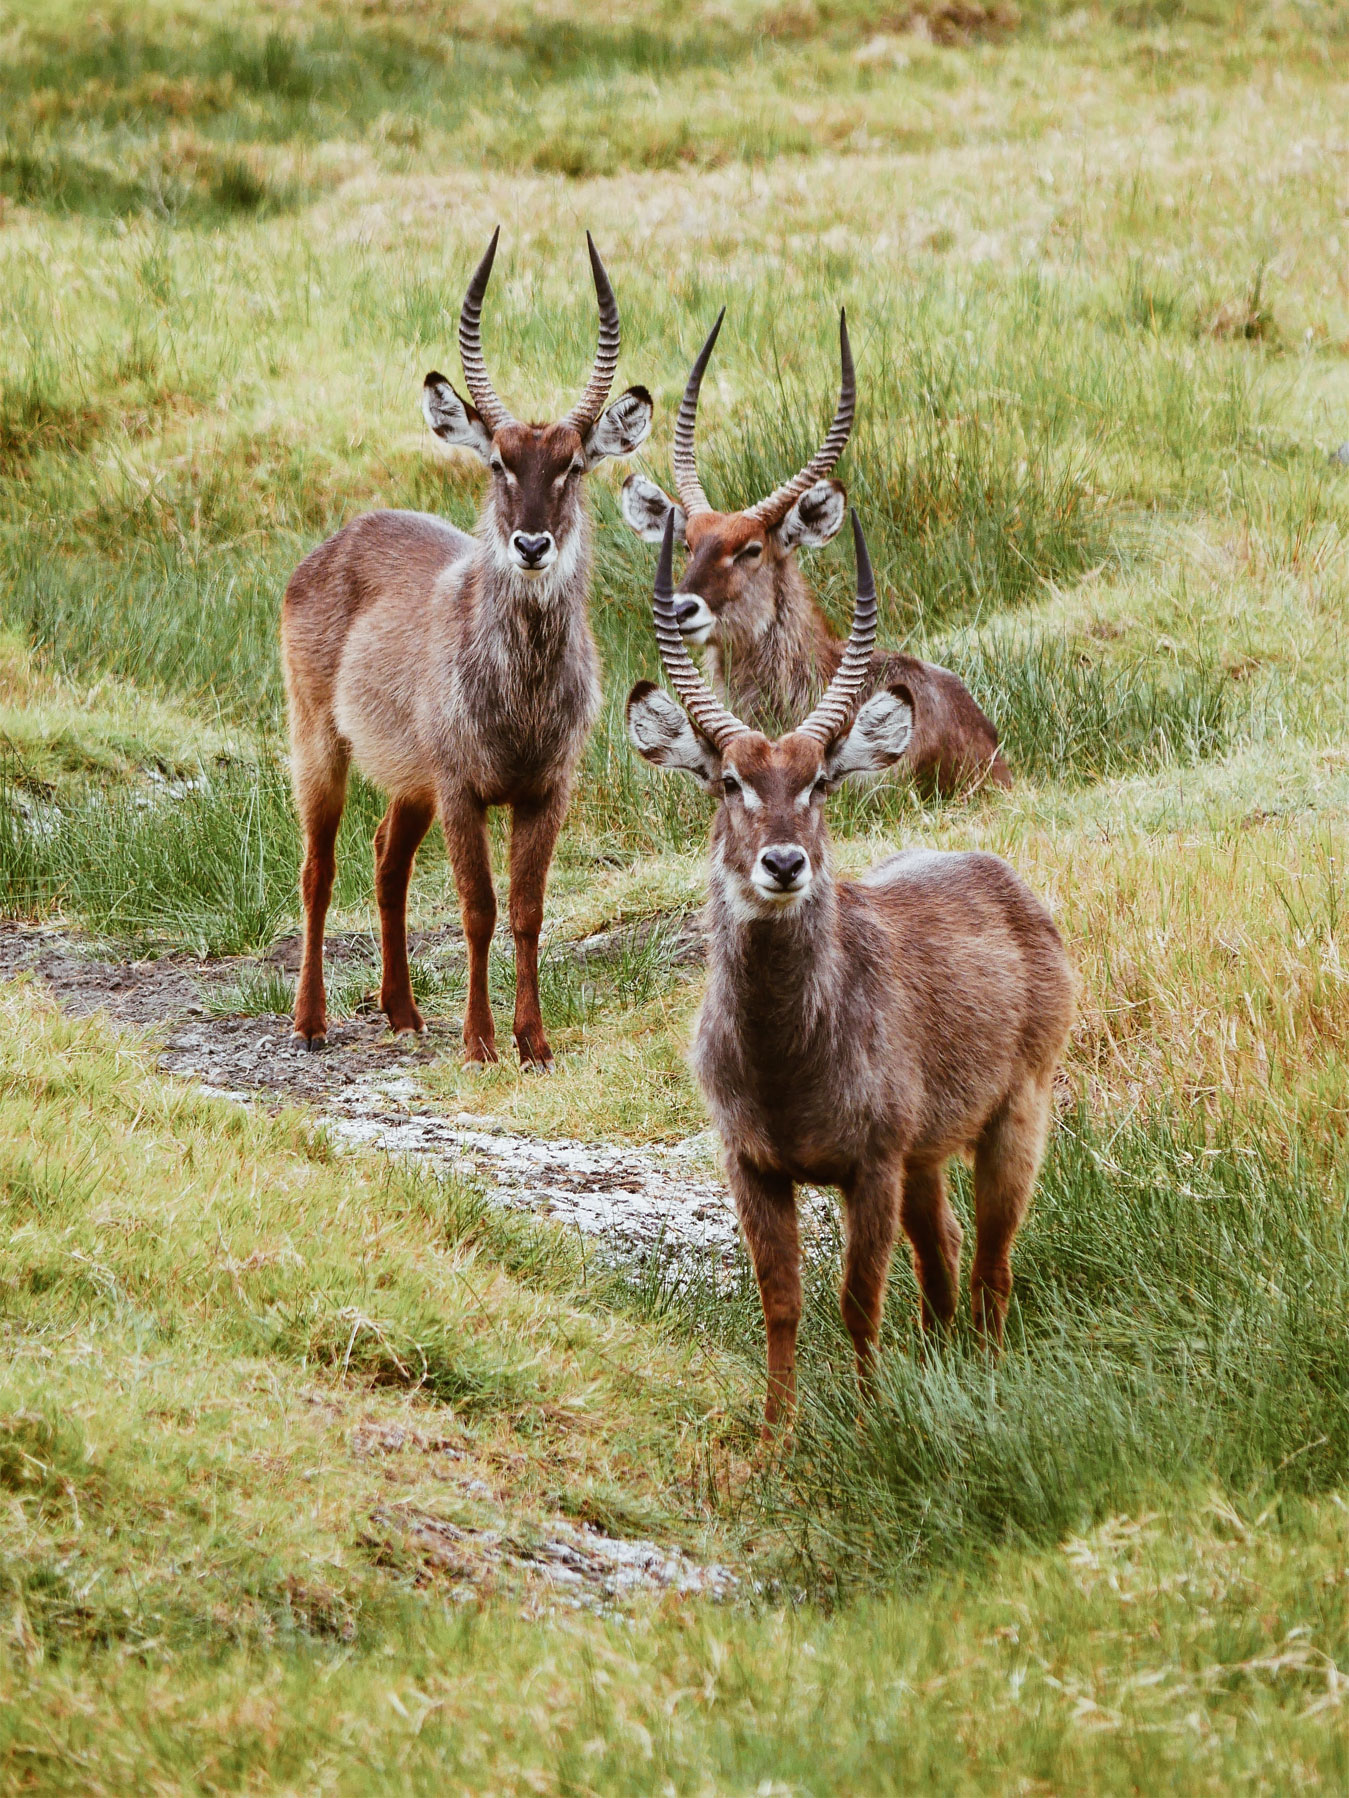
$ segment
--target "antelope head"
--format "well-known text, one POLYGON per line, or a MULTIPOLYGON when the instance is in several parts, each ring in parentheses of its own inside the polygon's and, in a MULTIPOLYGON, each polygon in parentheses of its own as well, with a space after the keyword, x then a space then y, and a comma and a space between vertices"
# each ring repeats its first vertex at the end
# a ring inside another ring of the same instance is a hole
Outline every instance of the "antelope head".
POLYGON ((851 634, 839 669, 820 703, 801 726, 773 741, 747 727, 718 701, 693 664, 679 628, 672 579, 673 518, 667 515, 653 601, 657 639, 664 670, 681 704, 652 682, 639 682, 626 704, 629 737, 640 756, 657 767, 688 772, 719 800, 712 836, 713 879, 741 921, 776 916, 800 907, 829 874, 830 850, 823 800, 848 776, 878 772, 900 760, 912 732, 912 696, 901 683, 879 690, 857 710, 857 701, 866 681, 876 626, 876 594, 866 543, 855 510, 852 517, 857 564, 856 601, 851 634))
POLYGON ((791 480, 743 511, 720 513, 711 508, 696 471, 694 444, 698 398, 704 374, 726 313, 723 307, 690 373, 675 425, 674 465, 678 502, 644 476, 631 475, 623 486, 621 504, 626 523, 646 541, 660 542, 668 520, 690 556, 675 596, 675 620, 682 635, 693 645, 715 640, 723 649, 758 637, 772 624, 781 567, 803 547, 819 547, 838 533, 846 509, 846 491, 842 483, 829 477, 848 441, 855 411, 855 376, 844 310, 840 312, 841 387, 834 420, 818 452, 791 480))
POLYGON ((499 239, 499 226, 471 281, 461 308, 458 337, 465 382, 471 399, 465 401, 440 372, 429 372, 423 385, 423 411, 430 428, 443 442, 475 452, 492 471, 492 486, 481 524, 491 554, 503 574, 533 582, 563 576, 574 567, 584 538, 581 478, 606 457, 632 455, 649 431, 654 403, 646 388, 634 385, 605 409, 621 346, 619 313, 610 282, 588 231, 587 241, 600 318, 598 346, 590 379, 580 400, 560 422, 524 425, 513 418, 499 399, 487 373, 481 347, 481 310, 499 239))

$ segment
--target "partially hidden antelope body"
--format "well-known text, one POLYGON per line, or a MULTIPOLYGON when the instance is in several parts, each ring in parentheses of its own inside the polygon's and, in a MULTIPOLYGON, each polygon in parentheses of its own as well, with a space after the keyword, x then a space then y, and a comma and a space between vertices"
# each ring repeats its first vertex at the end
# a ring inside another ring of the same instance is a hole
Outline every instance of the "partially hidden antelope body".
POLYGON ((883 861, 857 881, 835 878, 823 801, 844 778, 889 767, 905 752, 913 726, 911 705, 901 689, 883 686, 857 708, 868 681, 877 603, 865 543, 854 513, 858 592, 851 636, 833 681, 805 723, 774 741, 749 728, 720 703, 693 666, 678 625, 672 582, 673 521, 667 518, 653 600, 660 659, 683 708, 652 682, 639 683, 628 697, 628 735, 648 763, 689 773, 718 801, 711 836, 707 987, 695 1033, 692 1061, 725 1147, 728 1180, 758 1279, 767 1335, 766 1435, 792 1410, 801 1288, 795 1184, 810 1181, 841 1188, 847 1232, 841 1303, 864 1390, 872 1371, 893 1237, 901 1225, 911 1244, 925 1328, 948 1323, 955 1311, 962 1233, 946 1194, 944 1167, 951 1155, 973 1153, 976 1229, 971 1292, 975 1325, 998 1345, 1011 1287, 1011 1246, 1030 1199, 1050 1124, 1052 1080, 1074 1016, 1075 980, 1054 922, 1006 862, 989 854, 909 850, 883 861))
MULTIPOLYGON (((775 730, 810 707, 839 669, 845 648, 810 592, 797 560, 799 550, 824 545, 839 531, 846 511, 846 488, 830 476, 850 437, 856 402, 856 384, 845 313, 840 313, 841 386, 835 417, 819 451, 792 479, 744 510, 721 514, 710 506, 695 467, 695 434, 700 387, 725 316, 724 307, 690 372, 675 426, 674 461, 677 501, 644 476, 630 475, 621 492, 624 520, 645 540, 659 543, 668 518, 690 556, 676 593, 675 618, 687 643, 706 644, 712 680, 726 703, 764 730, 775 730)), ((999 750, 997 731, 958 676, 938 665, 897 652, 880 651, 870 659, 864 692, 902 684, 912 713, 912 734, 902 759, 920 789, 948 791, 982 781, 1008 788, 1012 777, 999 750)))
POLYGON ((294 1019, 296 1035, 314 1048, 326 1040, 322 936, 334 878, 334 847, 352 762, 391 798, 375 837, 376 890, 382 938, 381 1006, 396 1033, 425 1029, 409 983, 405 902, 415 853, 436 814, 441 818, 457 888, 469 959, 463 1038, 470 1061, 497 1059, 486 973, 496 913, 486 822, 489 806, 512 807, 509 908, 516 958, 515 1040, 523 1062, 546 1066, 552 1061, 538 1002, 538 947, 546 879, 577 763, 599 706, 599 666, 588 618, 590 547, 583 478, 602 458, 631 455, 649 431, 653 403, 646 389, 633 386, 605 410, 621 345, 618 307, 601 261, 587 234, 600 323, 597 354, 583 397, 559 423, 523 425, 510 416, 488 378, 480 343, 481 314, 499 231, 471 279, 457 331, 470 404, 437 372, 426 375, 422 405, 430 428, 443 442, 473 451, 491 470, 490 486, 473 537, 432 515, 380 510, 357 518, 311 553, 291 577, 283 604, 282 637, 295 789, 306 843, 303 868, 304 948, 294 1019))

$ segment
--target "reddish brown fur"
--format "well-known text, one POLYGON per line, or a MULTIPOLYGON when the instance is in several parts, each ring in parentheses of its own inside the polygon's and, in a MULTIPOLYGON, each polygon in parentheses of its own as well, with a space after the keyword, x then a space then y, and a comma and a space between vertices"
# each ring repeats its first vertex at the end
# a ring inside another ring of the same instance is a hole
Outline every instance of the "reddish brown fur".
MULTIPOLYGON (((781 729, 814 706, 836 672, 845 647, 808 588, 794 549, 784 549, 762 524, 741 514, 709 513, 689 518, 687 532, 691 554, 677 591, 699 594, 717 617, 709 642, 709 666, 717 689, 735 714, 762 728, 781 729), (766 546, 757 561, 735 560, 746 544, 759 540, 766 546)), ((903 761, 920 789, 950 792, 985 780, 1004 788, 1012 786, 1010 771, 999 750, 997 731, 958 676, 946 669, 899 652, 874 651, 864 698, 881 687, 902 683, 911 695, 915 729, 903 761)))
MULTIPOLYGON (((743 512, 694 512, 683 525, 690 555, 675 593, 701 597, 715 619, 707 639, 709 669, 716 691, 734 713, 761 729, 777 732, 812 709, 837 670, 844 646, 811 593, 798 562, 800 540, 794 541, 790 514, 784 533, 743 512)), ((949 670, 902 653, 879 650, 873 654, 866 694, 901 683, 911 694, 914 723, 912 740, 903 760, 920 790, 949 792, 985 781, 1003 788, 1012 786, 1011 773, 999 750, 997 731, 961 680, 949 670)), ((800 503, 808 509, 812 495, 829 486, 838 494, 836 518, 842 519, 844 491, 840 482, 821 482, 800 503)))
MULTIPOLYGON (((648 760, 693 771, 720 799, 711 839, 708 984, 695 1035, 693 1063, 727 1151, 727 1173, 760 1284, 769 1355, 766 1430, 772 1432, 793 1404, 801 1285, 794 1188, 800 1181, 840 1186, 847 1234, 841 1304, 863 1386, 870 1379, 895 1228, 909 1237, 926 1329, 949 1324, 955 1311, 962 1234, 946 1197, 943 1168, 952 1155, 973 1154, 977 1203, 972 1302, 975 1324, 993 1345, 1000 1343, 1011 1282, 1010 1251, 1034 1184, 1050 1119, 1052 1079, 1073 1019, 1075 982, 1054 922, 1006 863, 990 854, 913 851, 882 863, 861 880, 835 879, 823 799, 844 773, 868 771, 896 758, 853 750, 864 729, 826 748, 796 732, 773 742, 754 732, 732 738, 721 754, 686 725, 681 739, 675 703, 645 682, 629 700, 630 733, 648 760), (789 850, 810 858, 800 891, 767 893, 757 881, 765 851, 780 859, 789 850)), ((879 694, 856 720, 859 728, 895 704, 879 694)))

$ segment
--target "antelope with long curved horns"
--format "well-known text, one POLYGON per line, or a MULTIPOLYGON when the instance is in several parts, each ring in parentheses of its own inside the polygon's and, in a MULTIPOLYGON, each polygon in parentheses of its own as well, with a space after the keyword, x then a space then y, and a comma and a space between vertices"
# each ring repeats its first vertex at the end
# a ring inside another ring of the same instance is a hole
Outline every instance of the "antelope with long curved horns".
POLYGON ((406 942, 406 899, 415 853, 438 812, 457 886, 469 955, 464 1039, 469 1060, 497 1059, 486 972, 496 913, 486 822, 489 806, 512 807, 509 910, 516 957, 515 1039, 522 1061, 547 1067, 552 1060, 540 1013, 537 959, 546 879, 575 768, 599 706, 599 667, 588 618, 590 546, 582 479, 604 457, 631 455, 649 431, 653 405, 647 389, 632 386, 605 410, 619 354, 619 312, 603 263, 586 233, 599 314, 599 341, 591 376, 577 405, 557 424, 521 424, 507 411, 488 376, 479 339, 482 308, 497 246, 497 231, 471 280, 459 318, 459 347, 470 404, 436 371, 424 380, 423 409, 430 428, 443 442, 476 453, 492 474, 473 537, 428 514, 383 510, 360 516, 306 557, 287 586, 281 623, 295 790, 304 831, 304 945, 294 1032, 313 1048, 327 1040, 322 935, 334 877, 334 846, 352 763, 389 794, 390 804, 375 836, 375 882, 382 938, 381 1006, 396 1033, 425 1029, 411 989, 406 942))
MULTIPOLYGON (((660 542, 667 518, 690 555, 676 594, 675 617, 686 643, 707 646, 710 673, 723 697, 761 728, 770 731, 808 707, 836 673, 845 649, 807 585, 797 560, 799 550, 826 544, 843 525, 847 489, 831 475, 848 442, 856 409, 856 383, 845 312, 840 310, 840 392, 833 421, 818 451, 793 478, 741 512, 714 511, 696 471, 695 435, 700 388, 726 312, 723 307, 690 372, 676 422, 673 459, 677 501, 641 474, 629 475, 622 492, 622 511, 629 526, 647 541, 660 542)), ((920 787, 947 791, 984 780, 1006 788, 1012 782, 995 729, 958 676, 938 665, 897 652, 873 653, 865 692, 902 683, 913 714, 913 731, 902 761, 920 787)))
POLYGON ((1005 861, 989 854, 912 850, 889 857, 856 881, 835 878, 824 800, 845 778, 889 767, 905 752, 913 725, 905 690, 883 686, 859 704, 869 682, 877 600, 865 542, 854 512, 858 594, 851 635, 827 691, 802 725, 774 741, 747 727, 702 681, 679 628, 672 574, 673 521, 667 517, 653 601, 660 660, 680 703, 650 681, 637 684, 628 698, 629 739, 648 763, 690 773, 718 802, 711 833, 708 980, 691 1059, 725 1147, 727 1176, 760 1287, 767 1339, 766 1436, 790 1413, 795 1399, 795 1347, 802 1300, 795 1188, 802 1181, 840 1187, 847 1234, 841 1301, 864 1390, 871 1379, 893 1236, 901 1225, 910 1241, 926 1329, 949 1323, 955 1314, 962 1232, 946 1196, 944 1166, 953 1154, 974 1155, 976 1239, 971 1281, 974 1325, 999 1345, 1011 1286, 1010 1249, 1032 1193, 1050 1122, 1052 1082, 1074 1016, 1075 980, 1053 920, 1005 861))

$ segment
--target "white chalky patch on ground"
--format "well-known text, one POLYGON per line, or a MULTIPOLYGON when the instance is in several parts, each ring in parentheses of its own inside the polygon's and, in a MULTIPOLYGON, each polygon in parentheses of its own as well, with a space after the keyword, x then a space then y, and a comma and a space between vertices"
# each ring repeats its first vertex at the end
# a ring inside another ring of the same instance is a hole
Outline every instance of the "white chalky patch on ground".
POLYGON ((534 1539, 456 1524, 409 1506, 393 1505, 377 1507, 372 1520, 383 1530, 395 1534, 428 1564, 459 1583, 451 1588, 453 1597, 474 1597, 478 1586, 495 1572, 509 1572, 546 1591, 551 1601, 576 1609, 607 1610, 636 1593, 665 1592, 725 1600, 738 1586, 737 1576, 723 1564, 696 1562, 677 1548, 641 1539, 608 1537, 586 1525, 551 1520, 534 1539))
POLYGON ((407 1076, 360 1078, 330 1099, 322 1115, 330 1136, 340 1149, 372 1148, 482 1182, 494 1203, 552 1219, 610 1247, 621 1260, 731 1259, 737 1242, 738 1224, 725 1186, 689 1172, 690 1155, 563 1139, 540 1139, 506 1133, 489 1120, 466 1114, 444 1116, 429 1110, 414 1081, 407 1076))

